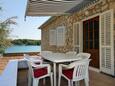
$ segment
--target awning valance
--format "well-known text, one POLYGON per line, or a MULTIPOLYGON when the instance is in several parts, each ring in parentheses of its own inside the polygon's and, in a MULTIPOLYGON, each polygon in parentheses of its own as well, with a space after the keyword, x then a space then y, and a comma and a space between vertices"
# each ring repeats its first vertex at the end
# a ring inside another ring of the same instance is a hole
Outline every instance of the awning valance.
POLYGON ((69 14, 70 12, 68 11, 77 5, 84 1, 85 0, 28 0, 27 5, 26 13, 25 16, 55 16, 69 14))

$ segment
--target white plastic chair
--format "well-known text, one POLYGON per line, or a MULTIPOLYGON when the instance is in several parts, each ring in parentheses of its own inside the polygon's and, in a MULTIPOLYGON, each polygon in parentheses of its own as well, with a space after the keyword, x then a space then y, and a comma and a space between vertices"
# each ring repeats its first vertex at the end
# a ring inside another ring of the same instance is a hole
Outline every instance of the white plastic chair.
POLYGON ((31 86, 31 81, 32 83, 31 79, 32 77, 33 81, 32 86, 39 86, 39 80, 45 78, 46 77, 50 77, 51 82, 51 86, 53 86, 53 77, 52 79, 53 75, 52 77, 53 74, 51 73, 51 69, 49 64, 42 64, 38 65, 34 63, 29 60, 27 60, 27 61, 29 68, 29 73, 31 77, 28 82, 28 86, 31 86))
POLYGON ((60 64, 59 67, 59 75, 58 82, 58 86, 60 86, 61 77, 63 77, 68 80, 68 86, 73 86, 73 82, 76 82, 84 79, 85 81, 86 86, 89 86, 89 79, 88 68, 90 60, 91 59, 84 59, 86 60, 75 61, 77 62, 72 62, 72 63, 68 65, 60 64))
MULTIPOLYGON (((37 59, 39 58, 34 58, 27 54, 22 55, 24 56, 24 60, 26 60, 28 62, 26 63, 31 62, 37 64, 42 64, 43 62, 43 60, 41 58, 37 59)), ((32 74, 31 73, 29 64, 28 63, 29 68, 28 75, 28 86, 31 86, 32 80, 32 74)))
POLYGON ((24 54, 24 60, 27 60, 38 64, 42 64, 43 63, 43 59, 39 56, 34 56, 34 57, 27 54, 24 54))
POLYGON ((75 56, 78 57, 79 57, 83 59, 89 59, 91 55, 90 53, 79 53, 75 56))

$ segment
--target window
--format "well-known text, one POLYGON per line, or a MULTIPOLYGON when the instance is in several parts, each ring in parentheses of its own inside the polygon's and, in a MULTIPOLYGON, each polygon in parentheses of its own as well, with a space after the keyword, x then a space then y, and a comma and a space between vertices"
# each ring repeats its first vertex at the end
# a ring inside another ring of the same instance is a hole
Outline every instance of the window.
POLYGON ((65 27, 63 26, 59 26, 61 27, 57 27, 56 31, 57 29, 57 46, 64 46, 65 42, 65 27))
POLYGON ((60 26, 55 29, 53 29, 49 30, 49 41, 50 45, 64 46, 65 42, 65 27, 64 26, 60 26))
POLYGON ((49 44, 52 45, 56 45, 56 30, 51 29, 50 31, 49 29, 49 44))

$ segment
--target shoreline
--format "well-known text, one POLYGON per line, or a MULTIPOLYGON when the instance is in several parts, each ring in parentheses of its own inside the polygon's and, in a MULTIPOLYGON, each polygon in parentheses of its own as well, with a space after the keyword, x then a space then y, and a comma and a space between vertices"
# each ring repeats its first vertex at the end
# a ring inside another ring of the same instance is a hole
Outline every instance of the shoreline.
POLYGON ((14 53, 5 53, 4 52, 3 57, 6 56, 23 56, 23 54, 35 55, 39 55, 40 53, 40 51, 36 52, 26 52, 14 53))

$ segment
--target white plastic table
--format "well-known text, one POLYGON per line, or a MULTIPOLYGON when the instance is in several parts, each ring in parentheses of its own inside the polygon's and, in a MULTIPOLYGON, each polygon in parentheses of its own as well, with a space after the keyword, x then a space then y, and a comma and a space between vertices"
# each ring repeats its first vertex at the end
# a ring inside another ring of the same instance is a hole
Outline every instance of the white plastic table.
POLYGON ((54 86, 56 86, 56 63, 65 62, 69 62, 79 60, 83 58, 77 57, 75 56, 77 55, 67 55, 63 53, 54 53, 50 55, 49 54, 46 58, 45 56, 44 59, 48 60, 52 62, 53 62, 53 66, 54 78, 54 86))

